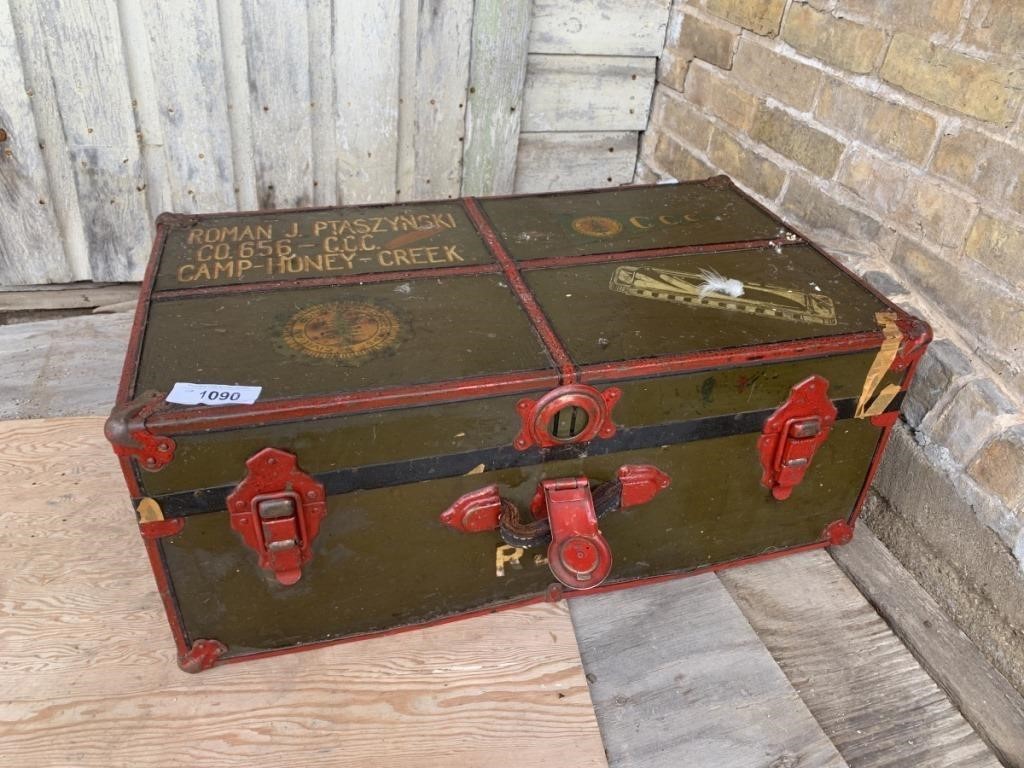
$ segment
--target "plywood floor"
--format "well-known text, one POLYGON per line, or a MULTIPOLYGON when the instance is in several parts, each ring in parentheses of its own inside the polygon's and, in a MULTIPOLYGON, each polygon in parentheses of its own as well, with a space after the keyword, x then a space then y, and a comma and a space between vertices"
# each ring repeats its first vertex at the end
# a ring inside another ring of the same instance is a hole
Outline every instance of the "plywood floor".
POLYGON ((313 766, 488 766, 513 761, 519 765, 741 767, 997 766, 993 754, 828 556, 820 552, 679 581, 502 613, 416 632, 185 675, 174 665, 171 641, 113 457, 102 436, 102 419, 86 417, 0 423, 0 765, 9 766, 313 766))

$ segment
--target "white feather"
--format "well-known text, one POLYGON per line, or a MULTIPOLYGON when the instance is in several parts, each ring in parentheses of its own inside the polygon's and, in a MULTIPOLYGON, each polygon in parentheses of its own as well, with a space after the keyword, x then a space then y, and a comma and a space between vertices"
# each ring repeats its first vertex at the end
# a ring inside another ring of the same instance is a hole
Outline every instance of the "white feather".
POLYGON ((701 269, 700 272, 703 280, 698 293, 699 298, 704 298, 709 294, 716 293, 730 296, 736 298, 741 297, 744 293, 743 283, 739 280, 735 279, 728 279, 724 277, 716 271, 708 269, 701 269))

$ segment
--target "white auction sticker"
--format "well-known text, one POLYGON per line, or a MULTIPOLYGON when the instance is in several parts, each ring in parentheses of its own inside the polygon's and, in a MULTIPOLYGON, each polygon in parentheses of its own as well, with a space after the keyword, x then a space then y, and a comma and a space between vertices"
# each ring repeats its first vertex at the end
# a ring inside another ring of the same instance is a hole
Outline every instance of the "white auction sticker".
POLYGON ((187 383, 177 382, 166 398, 167 402, 176 404, 193 405, 201 404, 208 405, 227 405, 252 404, 257 400, 262 390, 262 386, 247 386, 187 383))

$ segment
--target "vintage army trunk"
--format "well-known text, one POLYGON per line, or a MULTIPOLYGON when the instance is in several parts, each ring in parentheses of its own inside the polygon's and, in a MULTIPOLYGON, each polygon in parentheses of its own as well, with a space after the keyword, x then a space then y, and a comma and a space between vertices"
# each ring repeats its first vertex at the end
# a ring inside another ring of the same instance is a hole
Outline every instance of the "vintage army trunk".
POLYGON ((867 287, 720 177, 703 182, 599 191, 368 207, 161 217, 118 397, 106 430, 122 465, 184 669, 428 624, 504 606, 698 571, 846 541, 930 330, 867 287), (175 383, 193 383, 198 406, 167 402, 175 383), (225 384, 262 388, 252 405, 225 384))

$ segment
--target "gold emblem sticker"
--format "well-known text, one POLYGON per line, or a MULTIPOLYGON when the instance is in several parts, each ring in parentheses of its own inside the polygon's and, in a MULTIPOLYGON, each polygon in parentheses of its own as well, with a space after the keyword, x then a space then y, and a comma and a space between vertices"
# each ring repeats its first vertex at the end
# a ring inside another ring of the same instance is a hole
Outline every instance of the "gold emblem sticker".
POLYGON ((578 233, 586 236, 603 238, 615 236, 622 231, 622 224, 613 218, 601 216, 585 216, 573 220, 571 224, 572 228, 578 233))
POLYGON ((285 325, 284 339, 291 348, 317 358, 350 361, 358 361, 374 353, 391 347, 397 340, 400 326, 397 318, 389 309, 369 303, 355 302, 330 302, 311 306, 296 313, 285 325))

